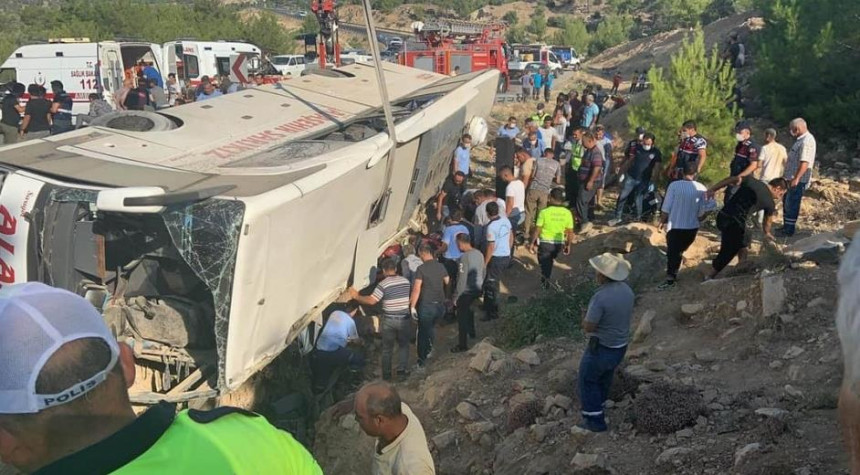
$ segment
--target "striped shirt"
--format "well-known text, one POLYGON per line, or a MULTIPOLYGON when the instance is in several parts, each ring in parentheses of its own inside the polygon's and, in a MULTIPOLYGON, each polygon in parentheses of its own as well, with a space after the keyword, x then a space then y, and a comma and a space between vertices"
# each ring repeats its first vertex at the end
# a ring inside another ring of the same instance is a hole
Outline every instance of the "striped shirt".
POLYGON ((668 215, 667 231, 674 229, 687 230, 699 228, 699 217, 706 207, 706 195, 707 188, 699 182, 686 180, 678 180, 669 185, 662 207, 662 212, 668 215))
POLYGON ((812 171, 815 161, 817 146, 814 136, 811 133, 807 132, 797 138, 796 142, 792 146, 788 154, 788 159, 785 168, 784 178, 790 181, 794 179, 796 173, 799 169, 801 162, 808 162, 808 167, 804 175, 800 178, 799 182, 804 184, 810 181, 812 171))
POLYGON ((410 281, 405 278, 400 276, 389 276, 377 284, 372 296, 381 302, 383 317, 398 318, 404 317, 408 314, 411 289, 410 281))

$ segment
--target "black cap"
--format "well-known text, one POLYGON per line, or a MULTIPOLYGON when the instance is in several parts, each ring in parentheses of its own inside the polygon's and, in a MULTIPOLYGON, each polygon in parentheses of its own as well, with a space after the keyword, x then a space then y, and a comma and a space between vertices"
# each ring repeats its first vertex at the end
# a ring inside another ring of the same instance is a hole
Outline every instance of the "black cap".
POLYGON ((639 126, 636 128, 636 135, 643 135, 646 131, 645 127, 639 126))

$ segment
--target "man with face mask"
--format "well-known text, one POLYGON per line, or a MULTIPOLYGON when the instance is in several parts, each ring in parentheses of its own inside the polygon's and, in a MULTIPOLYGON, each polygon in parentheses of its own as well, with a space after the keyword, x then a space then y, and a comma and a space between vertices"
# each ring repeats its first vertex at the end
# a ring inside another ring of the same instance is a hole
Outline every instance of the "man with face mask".
POLYGON ((455 150, 451 168, 451 173, 461 172, 468 178, 470 174, 471 162, 471 154, 470 156, 471 143, 472 137, 468 134, 464 134, 461 138, 460 144, 458 146, 455 150))
MULTIPOLYGON (((740 122, 736 128, 736 136, 737 144, 735 150, 735 154, 730 164, 730 176, 734 176, 742 178, 752 174, 757 170, 759 163, 759 151, 758 146, 751 140, 751 128, 746 122, 740 122)), ((730 186, 726 188, 726 201, 737 190, 737 186, 730 186)))
POLYGON ((704 169, 707 156, 707 141, 703 136, 698 133, 696 123, 691 120, 683 123, 680 133, 680 142, 677 151, 671 158, 666 170, 666 176, 672 181, 678 180, 683 178, 683 171, 687 162, 692 162, 697 164, 698 174, 704 169))
POLYGON ((654 145, 655 137, 652 133, 644 133, 641 144, 637 145, 632 158, 627 160, 621 165, 621 169, 624 174, 623 186, 616 203, 615 218, 607 222, 611 226, 616 226, 621 222, 625 203, 634 195, 637 221, 641 220, 643 209, 643 195, 659 170, 659 164, 662 160, 661 150, 654 145))

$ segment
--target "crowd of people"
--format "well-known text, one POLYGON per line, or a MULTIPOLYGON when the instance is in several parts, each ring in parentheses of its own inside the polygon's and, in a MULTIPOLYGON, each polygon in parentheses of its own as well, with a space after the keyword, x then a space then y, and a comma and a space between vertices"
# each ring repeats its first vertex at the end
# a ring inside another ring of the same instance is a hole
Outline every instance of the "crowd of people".
POLYGON ((111 112, 127 110, 156 111, 192 102, 205 100, 236 92, 247 87, 257 87, 265 84, 265 77, 261 72, 251 76, 252 83, 248 85, 232 82, 227 74, 214 77, 202 76, 198 84, 191 86, 178 79, 175 73, 169 73, 166 83, 160 73, 150 64, 144 64, 139 67, 128 71, 120 89, 113 96, 113 103, 108 102, 100 93, 88 94, 89 108, 87 114, 74 114, 73 109, 73 99, 60 80, 50 81, 50 94, 44 86, 37 84, 26 85, 16 82, 6 83, 1 105, 2 111, 0 127, 6 145, 28 140, 42 138, 67 132, 91 124, 94 120, 111 112))

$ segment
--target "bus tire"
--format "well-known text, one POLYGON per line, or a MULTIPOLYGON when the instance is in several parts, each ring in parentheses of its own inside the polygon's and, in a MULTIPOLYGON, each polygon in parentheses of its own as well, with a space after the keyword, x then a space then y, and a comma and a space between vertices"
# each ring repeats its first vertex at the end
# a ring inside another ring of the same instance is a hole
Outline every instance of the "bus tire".
POLYGON ((131 111, 115 111, 96 118, 89 125, 118 130, 132 131, 137 132, 154 132, 171 130, 177 128, 177 124, 168 118, 160 114, 154 112, 133 110, 131 111))

